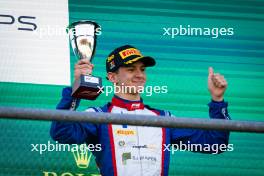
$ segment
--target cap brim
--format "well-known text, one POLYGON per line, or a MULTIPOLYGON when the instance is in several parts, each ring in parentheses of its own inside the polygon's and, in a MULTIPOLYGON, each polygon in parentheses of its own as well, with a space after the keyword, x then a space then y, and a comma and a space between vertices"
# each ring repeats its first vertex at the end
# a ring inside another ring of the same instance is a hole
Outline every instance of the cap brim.
POLYGON ((143 64, 147 67, 151 67, 155 65, 156 63, 155 59, 151 57, 147 56, 143 56, 139 57, 129 61, 129 63, 123 65, 128 65, 132 64, 136 62, 140 62, 139 61, 143 62, 143 64))

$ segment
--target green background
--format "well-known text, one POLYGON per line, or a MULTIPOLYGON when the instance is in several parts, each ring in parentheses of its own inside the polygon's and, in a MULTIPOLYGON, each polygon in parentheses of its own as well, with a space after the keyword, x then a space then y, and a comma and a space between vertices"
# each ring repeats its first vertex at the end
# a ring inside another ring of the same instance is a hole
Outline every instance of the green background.
MULTIPOLYGON (((226 1, 218 0, 211 1, 202 0, 174 1, 170 0, 126 1, 102 1, 77 1, 69 0, 69 6, 70 22, 85 19, 94 20, 102 26, 102 34, 98 38, 98 43, 94 60, 94 75, 103 77, 103 85, 110 85, 105 78, 105 60, 110 51, 119 46, 129 44, 136 46, 145 55, 153 56, 157 62, 156 66, 147 70, 148 80, 148 85, 168 85, 168 94, 143 95, 144 103, 156 108, 169 110, 176 116, 185 117, 208 118, 208 108, 206 104, 210 101, 210 96, 207 90, 207 83, 208 67, 213 66, 215 71, 225 75, 228 82, 228 88, 225 95, 225 100, 229 102, 229 112, 233 120, 250 120, 263 121, 264 105, 264 41, 264 1, 258 0, 251 1, 235 0, 226 1), (213 28, 217 27, 234 28, 234 36, 220 36, 216 39, 206 36, 177 36, 173 39, 163 35, 163 28, 174 27, 179 27, 179 25, 195 27, 206 27, 213 28)), ((41 155, 36 152, 31 152, 31 144, 41 143, 46 144, 50 139, 49 134, 50 122, 15 120, 0 119, 0 175, 43 175, 43 171, 56 172, 56 175, 70 175, 96 173, 96 167, 93 160, 88 169, 81 169, 76 166, 72 153, 67 152, 47 152, 41 155)), ((209 155, 186 152, 178 152, 171 156, 170 175, 263 175, 264 171, 264 156, 263 151, 264 138, 263 134, 231 132, 230 141, 234 146, 234 151, 216 155, 209 155)), ((54 109, 60 98, 61 90, 64 86, 41 85, 8 83, 0 83, 0 105, 5 106, 54 109)), ((83 110, 90 106, 100 106, 111 100, 111 96, 106 97, 103 93, 96 101, 82 101, 79 111, 83 110)), ((73 53, 71 50, 71 68, 75 61, 73 53)))

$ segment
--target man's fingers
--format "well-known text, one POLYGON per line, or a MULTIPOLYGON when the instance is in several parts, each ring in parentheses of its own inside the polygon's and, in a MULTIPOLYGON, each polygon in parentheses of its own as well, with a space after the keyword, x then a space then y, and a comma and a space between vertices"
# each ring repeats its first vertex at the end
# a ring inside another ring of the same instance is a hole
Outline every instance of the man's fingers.
POLYGON ((94 65, 92 64, 84 64, 80 65, 76 64, 75 67, 75 69, 83 69, 84 68, 89 69, 93 69, 94 65))
POLYGON ((92 70, 86 69, 75 69, 74 75, 75 79, 79 78, 80 75, 88 75, 92 74, 92 70))
POLYGON ((91 68, 83 67, 84 68, 80 68, 76 69, 78 68, 74 69, 76 70, 76 73, 83 74, 91 74, 92 73, 92 69, 91 68))
POLYGON ((92 73, 92 71, 88 69, 81 69, 81 74, 84 75, 88 75, 92 73))
POLYGON ((209 67, 208 70, 208 77, 210 77, 211 78, 214 74, 213 68, 211 67, 209 67))
POLYGON ((224 76, 221 75, 217 73, 213 75, 212 79, 215 86, 220 87, 226 87, 227 85, 227 83, 224 77, 224 76))
POLYGON ((81 59, 76 63, 79 64, 91 64, 89 60, 87 59, 81 59))
POLYGON ((74 75, 75 79, 77 79, 81 76, 79 75, 88 75, 92 74, 92 71, 94 67, 94 65, 90 63, 88 59, 82 59, 80 60, 75 64, 74 69, 74 75))
POLYGON ((80 65, 90 65, 95 66, 87 59, 82 59, 78 61, 75 65, 75 66, 80 65))

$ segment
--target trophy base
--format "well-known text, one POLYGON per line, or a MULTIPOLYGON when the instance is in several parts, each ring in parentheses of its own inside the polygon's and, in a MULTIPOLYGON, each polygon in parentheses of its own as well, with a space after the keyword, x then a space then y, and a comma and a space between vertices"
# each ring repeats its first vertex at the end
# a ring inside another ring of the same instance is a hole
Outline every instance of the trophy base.
POLYGON ((81 75, 79 79, 75 81, 73 86, 72 97, 77 98, 83 99, 94 100, 101 94, 102 83, 102 79, 100 77, 96 77, 87 75, 81 75))

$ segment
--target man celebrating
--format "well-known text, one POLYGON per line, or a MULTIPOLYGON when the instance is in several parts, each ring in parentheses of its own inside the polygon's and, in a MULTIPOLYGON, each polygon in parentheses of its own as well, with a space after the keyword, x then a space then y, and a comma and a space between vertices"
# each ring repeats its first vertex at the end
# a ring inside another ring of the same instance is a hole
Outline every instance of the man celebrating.
MULTIPOLYGON (((161 175, 167 176, 169 168, 170 151, 165 147, 171 144, 177 145, 178 144, 198 144, 202 146, 201 148, 194 150, 194 152, 213 153, 213 149, 205 150, 205 146, 228 145, 229 132, 225 131, 182 129, 148 127, 124 125, 101 124, 58 122, 52 122, 50 133, 53 139, 61 143, 78 144, 86 143, 89 144, 101 144, 103 150, 92 152, 102 175, 107 176, 154 176, 161 175)), ((112 113, 169 116, 173 117, 170 112, 163 110, 158 110, 150 107, 144 104, 139 92, 140 88, 146 84, 146 77, 145 68, 150 67, 155 65, 155 61, 152 57, 144 56, 135 47, 128 45, 117 48, 111 52, 106 60, 106 68, 108 80, 116 86, 134 87, 133 91, 127 92, 116 92, 111 102, 102 107, 93 107, 86 110, 90 112, 105 112, 112 113)), ((227 103, 223 101, 223 96, 227 86, 227 82, 221 74, 214 74, 213 69, 209 67, 208 83, 208 87, 212 100, 209 104, 209 114, 210 118, 219 119, 229 119, 227 108, 227 103)), ((74 74, 76 79, 82 74, 92 73, 93 65, 85 60, 80 60, 75 66, 75 70, 74 74)), ((56 109, 70 109, 73 99, 71 96, 71 88, 63 88, 62 99, 56 109)), ((216 154, 223 151, 217 150, 216 154)))

